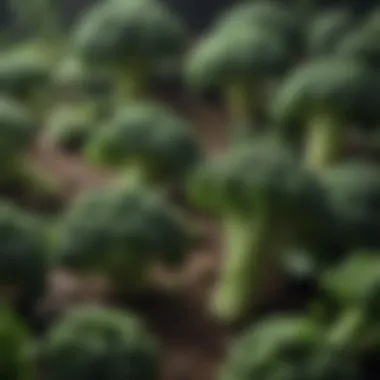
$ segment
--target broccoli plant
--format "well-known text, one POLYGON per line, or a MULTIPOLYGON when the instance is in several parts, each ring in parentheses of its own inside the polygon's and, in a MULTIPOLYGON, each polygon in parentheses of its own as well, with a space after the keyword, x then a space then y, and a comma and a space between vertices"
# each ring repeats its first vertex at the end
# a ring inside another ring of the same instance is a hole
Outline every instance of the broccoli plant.
POLYGON ((50 261, 48 250, 49 250, 49 242, 48 237, 44 223, 37 218, 18 209, 12 203, 0 202, 0 292, 11 302, 16 301, 21 297, 25 295, 32 297, 38 297, 44 289, 46 277, 50 261))
MULTIPOLYGON (((379 235, 380 227, 380 179, 378 175, 378 168, 373 165, 352 162, 332 167, 320 173, 320 177, 328 193, 331 200, 331 204, 336 211, 342 232, 340 236, 342 243, 345 247, 345 251, 362 248, 375 249, 380 248, 380 239, 379 235)), ((334 237, 330 237, 332 241, 334 237)))
POLYGON ((14 99, 29 108, 33 115, 40 121, 41 121, 47 108, 47 104, 49 100, 46 95, 49 83, 51 68, 51 63, 48 57, 42 53, 40 49, 26 48, 15 48, 7 51, 0 59, 0 93, 14 99))
POLYGON ((252 304, 257 305, 261 300, 259 294, 268 272, 273 270, 281 259, 279 255, 289 246, 306 244, 324 218, 322 210, 328 209, 327 198, 317 179, 310 173, 300 167, 291 153, 277 142, 271 141, 259 141, 246 146, 237 146, 228 153, 206 163, 198 168, 189 182, 189 197, 195 204, 220 216, 223 230, 224 242, 224 260, 219 281, 212 299, 212 309, 216 317, 228 322, 238 320, 248 311, 252 304))
POLYGON ((3 304, 0 313, 0 377, 4 379, 23 380, 34 380, 32 359, 28 352, 30 342, 30 338, 28 330, 16 316, 7 308, 5 308, 3 304))
POLYGON ((96 109, 90 104, 85 105, 77 105, 58 106, 52 109, 46 123, 46 138, 56 146, 65 151, 76 154, 81 153, 84 146, 96 129, 98 125, 98 121, 96 109))
POLYGON ((305 131, 304 135, 305 145, 305 163, 309 168, 319 170, 324 168, 342 159, 346 140, 348 127, 357 124, 362 128, 370 129, 376 126, 376 122, 379 117, 377 109, 379 100, 378 94, 380 81, 373 74, 373 73, 355 62, 332 58, 318 59, 296 68, 284 81, 280 87, 270 107, 274 119, 283 129, 290 139, 296 140, 300 135, 300 131, 305 131))
POLYGON ((122 291, 138 291, 147 287, 147 276, 152 264, 161 263, 169 266, 178 267, 184 258, 190 242, 190 236, 182 219, 166 200, 155 192, 145 188, 127 186, 123 184, 115 184, 110 187, 100 188, 87 192, 76 199, 62 218, 62 223, 58 230, 57 254, 58 264, 80 273, 96 273, 104 274, 122 291))
POLYGON ((186 46, 187 36, 187 30, 179 19, 168 7, 153 0, 139 1, 107 1, 96 5, 87 11, 73 32, 73 47, 87 63, 109 68, 115 75, 115 82, 118 95, 122 101, 144 99, 148 96, 148 80, 158 65, 167 60, 177 57, 186 46))
POLYGON ((198 163, 201 156, 195 133, 187 122, 166 108, 153 104, 139 104, 125 107, 108 122, 104 126, 100 126, 90 137, 85 149, 85 154, 89 161, 95 164, 126 169, 128 178, 131 182, 154 184, 167 182, 178 184, 185 178, 191 168, 198 163))
POLYGON ((100 379, 119 380, 125 379, 132 380, 157 380, 159 376, 159 350, 155 339, 137 317, 122 311, 106 308, 90 306, 82 306, 71 311, 56 322, 42 339, 37 351, 40 365, 43 376, 52 380, 67 380, 71 379, 92 380, 100 379))
POLYGON ((280 316, 270 317, 249 327, 237 340, 233 345, 217 379, 224 380, 245 380, 258 379, 262 380, 287 379, 292 380, 315 379, 309 376, 309 361, 320 342, 323 336, 323 329, 310 318, 303 316, 296 315, 294 316, 280 316))
POLYGON ((186 63, 185 74, 188 86, 196 91, 201 91, 212 88, 216 88, 220 90, 232 122, 231 141, 243 141, 250 133, 251 124, 255 122, 257 115, 263 106, 267 86, 270 81, 282 75, 294 61, 294 56, 281 34, 270 28, 250 27, 244 26, 239 28, 228 27, 217 30, 205 36, 190 52, 186 63))

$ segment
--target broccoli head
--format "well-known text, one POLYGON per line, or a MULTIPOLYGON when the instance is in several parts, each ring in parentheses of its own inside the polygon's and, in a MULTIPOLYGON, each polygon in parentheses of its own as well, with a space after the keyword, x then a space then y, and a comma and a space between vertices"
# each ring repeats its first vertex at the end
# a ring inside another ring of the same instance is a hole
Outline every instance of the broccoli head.
MULTIPOLYGON (((44 223, 37 218, 22 211, 16 208, 13 204, 2 202, 0 205, 0 289, 15 291, 14 295, 29 295, 33 297, 40 295, 44 289, 46 277, 50 262, 49 253, 48 237, 44 223)), ((10 299, 11 302, 16 300, 10 299)))
POLYGON ((247 146, 237 146, 229 152, 206 163, 195 171, 189 182, 189 197, 196 204, 221 216, 225 242, 224 247, 226 251, 219 285, 217 286, 212 306, 217 317, 232 321, 241 317, 253 303, 259 302, 258 293, 268 269, 272 269, 282 259, 278 256, 290 245, 306 243, 325 220, 325 212, 329 207, 325 193, 316 177, 299 166, 294 156, 276 141, 258 141, 247 146))
POLYGON ((379 116, 377 111, 379 100, 378 94, 380 82, 372 73, 364 67, 352 61, 333 58, 315 60, 299 67, 284 80, 272 102, 271 109, 273 118, 291 138, 295 139, 300 136, 300 132, 306 129, 305 160, 308 167, 319 170, 341 159, 345 140, 347 127, 357 124, 362 128, 373 128, 379 116))
POLYGON ((194 165, 198 163, 201 153, 195 134, 190 125, 184 120, 166 108, 153 104, 140 104, 125 107, 105 125, 98 128, 90 137, 85 149, 85 154, 89 161, 95 164, 113 167, 126 168, 132 180, 153 184, 172 181, 179 184, 194 165))
POLYGON ((25 380, 32 380, 35 378, 32 372, 32 362, 31 358, 28 354, 29 342, 30 337, 27 328, 16 317, 10 310, 2 305, 2 309, 0 312, 0 376, 2 379, 25 380))
POLYGON ((92 272, 105 274, 122 290, 138 290, 146 285, 146 276, 152 264, 159 262, 174 267, 180 265, 185 256, 190 238, 183 222, 167 201, 155 192, 148 189, 128 186, 119 183, 110 187, 100 188, 87 192, 75 200, 64 216, 58 233, 57 256, 60 265, 74 270, 80 273, 92 272))
POLYGON ((52 110, 46 122, 46 132, 47 138, 53 142, 53 144, 65 151, 72 153, 80 153, 88 140, 97 128, 97 119, 96 111, 92 105, 88 104, 86 107, 82 106, 60 106, 52 110))
POLYGON ((212 88, 216 88, 220 90, 233 123, 237 126, 243 125, 243 131, 236 132, 238 141, 246 138, 247 131, 245 129, 254 121, 255 115, 262 106, 263 99, 265 95, 268 82, 281 76, 293 62, 293 55, 287 46, 282 36, 271 29, 244 26, 239 28, 228 28, 208 34, 190 51, 186 64, 185 71, 186 80, 189 86, 197 91, 203 91, 212 88))
POLYGON ((74 31, 73 42, 74 49, 89 63, 106 66, 116 73, 115 79, 119 93, 122 99, 133 99, 146 97, 148 78, 160 62, 177 56, 185 48, 187 37, 187 31, 183 24, 171 10, 164 5, 152 0, 139 1, 110 1, 95 5, 89 11, 88 8, 74 31))
POLYGON ((43 375, 52 380, 69 380, 73 379, 90 380, 157 380, 159 375, 159 355, 158 346, 154 338, 140 321, 134 316, 122 311, 91 306, 83 306, 71 311, 56 322, 42 339, 38 349, 38 356, 43 375))

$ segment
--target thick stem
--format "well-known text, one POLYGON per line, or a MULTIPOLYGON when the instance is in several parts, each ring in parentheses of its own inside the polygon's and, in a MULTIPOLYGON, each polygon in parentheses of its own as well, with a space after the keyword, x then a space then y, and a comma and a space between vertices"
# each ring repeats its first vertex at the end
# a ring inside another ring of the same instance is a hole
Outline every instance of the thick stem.
POLYGON ((225 96, 225 101, 229 114, 230 120, 232 125, 232 129, 230 133, 230 143, 238 143, 245 140, 252 132, 253 117, 252 113, 255 108, 255 102, 252 89, 249 83, 239 84, 235 83, 235 84, 228 86, 225 96))
POLYGON ((118 71, 116 87, 116 99, 118 103, 133 102, 144 100, 147 96, 148 92, 147 85, 147 75, 146 71, 142 65, 133 64, 123 68, 118 71))
POLYGON ((308 126, 308 134, 306 143, 305 162, 308 168, 319 171, 337 162, 341 158, 343 149, 344 137, 342 126, 332 118, 321 114, 320 116, 312 118, 308 126))
POLYGON ((275 238, 272 234, 272 225, 268 219, 263 218, 262 220, 254 222, 238 218, 232 219, 227 220, 224 226, 225 250, 226 250, 219 282, 213 295, 211 301, 211 305, 212 311, 218 319, 228 322, 234 322, 243 316, 250 308, 261 290, 260 286, 264 277, 268 275, 267 271, 273 268, 268 268, 273 263, 274 257, 277 252, 275 246, 279 242, 274 242, 275 238))

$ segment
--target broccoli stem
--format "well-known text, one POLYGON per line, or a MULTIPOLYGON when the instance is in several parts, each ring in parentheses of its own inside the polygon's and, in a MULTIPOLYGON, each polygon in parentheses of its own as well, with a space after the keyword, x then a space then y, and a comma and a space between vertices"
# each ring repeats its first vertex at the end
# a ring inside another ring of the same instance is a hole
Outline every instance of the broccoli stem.
POLYGON ((341 124, 337 122, 332 118, 325 115, 319 115, 319 116, 312 118, 308 126, 308 134, 306 144, 305 160, 307 167, 313 170, 321 170, 329 166, 339 160, 342 154, 343 144, 343 132, 341 124))
POLYGON ((119 72, 117 76, 116 92, 116 96, 118 101, 126 102, 130 102, 139 101, 145 99, 147 96, 148 91, 147 86, 147 75, 145 70, 142 65, 135 64, 131 64, 118 71, 119 72))
POLYGON ((211 307, 213 312, 217 318, 226 322, 233 322, 237 320, 245 314, 251 306, 251 303, 257 301, 259 287, 267 269, 274 258, 274 255, 277 251, 274 244, 279 244, 274 241, 272 224, 269 218, 253 221, 236 217, 225 221, 224 229, 225 247, 226 251, 219 282, 211 301, 211 307))
POLYGON ((238 143, 245 140, 251 133, 252 116, 252 110, 254 107, 253 91, 249 82, 247 83, 233 83, 226 88, 225 97, 225 101, 233 126, 230 138, 231 142, 236 142, 238 143))

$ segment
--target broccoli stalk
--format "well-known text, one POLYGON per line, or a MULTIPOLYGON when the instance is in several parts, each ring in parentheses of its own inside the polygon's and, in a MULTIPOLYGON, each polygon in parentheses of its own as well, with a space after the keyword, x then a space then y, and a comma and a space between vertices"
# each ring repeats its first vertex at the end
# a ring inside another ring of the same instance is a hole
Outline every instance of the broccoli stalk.
POLYGON ((363 129, 370 129, 375 127, 379 116, 377 112, 379 83, 373 73, 358 63, 352 61, 333 58, 326 58, 313 61, 299 67, 285 79, 274 98, 272 106, 272 115, 274 119, 284 130, 291 140, 304 139, 304 150, 305 163, 308 168, 315 170, 321 170, 338 162, 343 158, 348 128, 357 125, 363 129))
POLYGON ((245 315, 252 305, 257 305, 260 301, 259 289, 263 286, 267 273, 277 268, 280 261, 280 255, 284 249, 296 241, 306 240, 306 231, 312 230, 319 219, 315 210, 324 207, 325 196, 316 179, 299 167, 291 153, 278 143, 258 140, 254 145, 237 147, 226 154, 201 166, 190 180, 189 187, 189 195, 193 202, 202 208, 208 209, 221 217, 226 250, 220 278, 211 301, 213 312, 216 317, 228 322, 233 322, 245 315), (312 216, 312 220, 304 217, 307 212, 312 216), (292 220, 286 223, 289 214, 293 215, 292 220))

